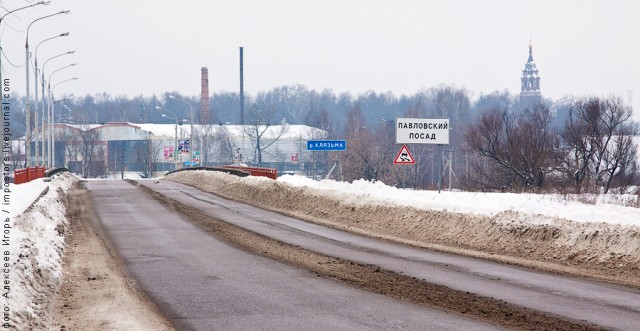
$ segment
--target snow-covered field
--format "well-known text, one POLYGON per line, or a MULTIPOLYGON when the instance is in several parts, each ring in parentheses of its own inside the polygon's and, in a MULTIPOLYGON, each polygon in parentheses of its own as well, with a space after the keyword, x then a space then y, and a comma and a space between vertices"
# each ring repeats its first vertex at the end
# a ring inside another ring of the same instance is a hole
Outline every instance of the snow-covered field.
POLYGON ((9 274, 9 291, 3 290, 2 304, 6 313, 3 325, 8 322, 8 329, 23 330, 33 330, 46 329, 45 316, 49 307, 49 303, 59 284, 62 276, 62 257, 65 233, 68 223, 65 216, 64 194, 70 189, 77 178, 69 174, 62 174, 47 182, 42 179, 19 185, 10 185, 10 202, 2 209, 9 212, 9 222, 5 222, 5 238, 9 237, 6 246, 3 241, 4 262, 3 275, 9 274))

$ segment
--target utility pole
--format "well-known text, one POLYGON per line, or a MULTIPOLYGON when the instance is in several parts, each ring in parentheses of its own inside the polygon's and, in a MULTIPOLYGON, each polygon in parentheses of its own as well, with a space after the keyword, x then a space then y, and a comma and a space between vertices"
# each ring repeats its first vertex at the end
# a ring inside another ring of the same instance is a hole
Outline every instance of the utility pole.
POLYGON ((121 151, 122 152, 121 157, 121 179, 124 179, 124 170, 125 164, 124 160, 125 156, 125 150, 123 147, 121 151))
POLYGON ((244 86, 243 65, 243 47, 239 47, 240 61, 240 125, 244 125, 244 86))
POLYGON ((243 57, 243 47, 239 47, 240 67, 240 120, 240 124, 242 127, 242 148, 244 149, 245 148, 245 144, 244 115, 244 106, 245 102, 244 97, 244 80, 243 57))

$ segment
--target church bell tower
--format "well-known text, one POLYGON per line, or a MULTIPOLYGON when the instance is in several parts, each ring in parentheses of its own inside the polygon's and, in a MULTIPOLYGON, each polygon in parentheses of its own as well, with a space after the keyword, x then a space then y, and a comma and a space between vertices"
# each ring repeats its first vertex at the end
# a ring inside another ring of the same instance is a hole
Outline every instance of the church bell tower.
POLYGON ((529 45, 529 56, 521 77, 521 86, 520 101, 523 108, 533 107, 537 104, 541 103, 542 99, 540 88, 540 78, 538 74, 539 72, 533 58, 532 51, 532 43, 530 40, 529 45))

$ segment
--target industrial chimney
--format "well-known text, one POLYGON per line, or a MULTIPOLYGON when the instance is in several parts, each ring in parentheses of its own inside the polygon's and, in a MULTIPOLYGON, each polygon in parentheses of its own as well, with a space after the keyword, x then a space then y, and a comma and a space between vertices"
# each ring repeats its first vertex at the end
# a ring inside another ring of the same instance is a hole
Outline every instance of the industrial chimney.
POLYGON ((200 119, 199 124, 210 124, 209 109, 209 95, 208 72, 208 67, 201 67, 201 90, 200 113, 200 119))

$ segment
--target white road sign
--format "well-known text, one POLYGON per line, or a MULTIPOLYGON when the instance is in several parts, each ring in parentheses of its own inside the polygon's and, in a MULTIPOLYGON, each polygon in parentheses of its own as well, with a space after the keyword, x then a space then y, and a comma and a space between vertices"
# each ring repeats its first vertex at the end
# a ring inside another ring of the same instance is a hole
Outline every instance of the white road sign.
POLYGON ((396 143, 401 144, 426 144, 449 145, 449 119, 443 118, 430 119, 424 118, 396 118, 396 143))

